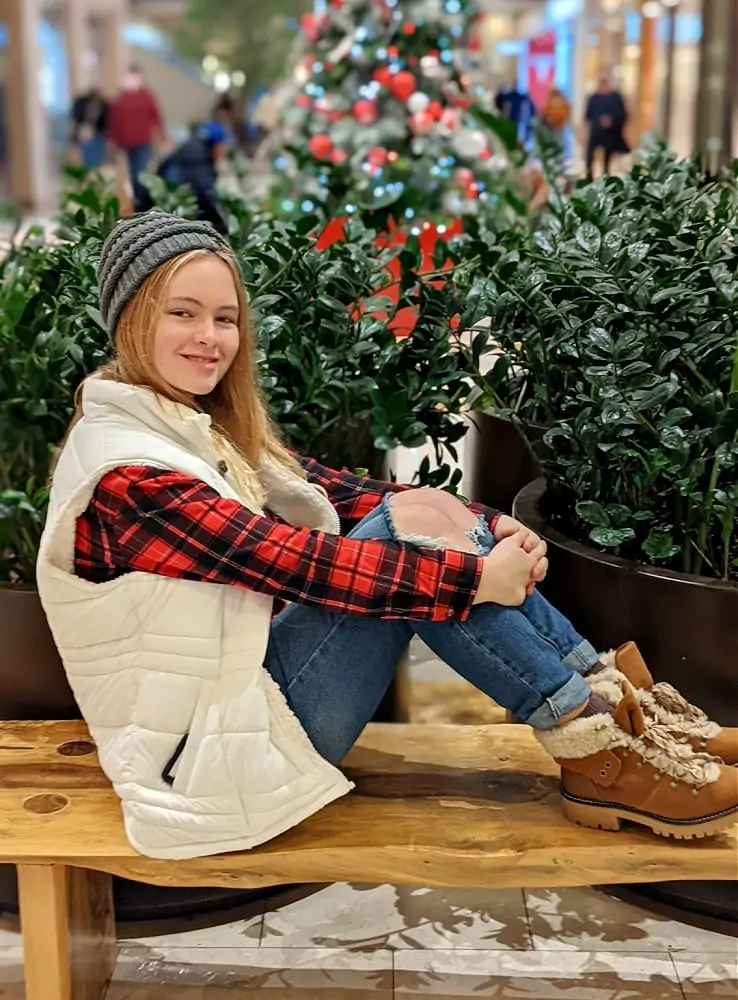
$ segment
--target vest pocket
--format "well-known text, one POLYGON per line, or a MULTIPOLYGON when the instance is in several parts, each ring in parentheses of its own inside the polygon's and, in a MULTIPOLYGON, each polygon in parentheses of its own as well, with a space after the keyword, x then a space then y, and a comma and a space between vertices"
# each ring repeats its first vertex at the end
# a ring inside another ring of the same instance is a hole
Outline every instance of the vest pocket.
POLYGON ((212 710, 213 695, 216 686, 214 682, 209 681, 202 684, 198 699, 188 733, 181 738, 170 762, 171 786, 174 792, 189 798, 222 794, 220 787, 224 776, 222 762, 212 760, 207 772, 203 777, 200 765, 203 756, 210 748, 214 735, 217 740, 217 713, 212 710))
POLYGON ((189 737, 189 733, 183 736, 178 743, 176 748, 173 754, 167 762, 162 772, 161 776, 164 782, 171 787, 174 783, 176 776, 176 766, 185 748, 189 737))

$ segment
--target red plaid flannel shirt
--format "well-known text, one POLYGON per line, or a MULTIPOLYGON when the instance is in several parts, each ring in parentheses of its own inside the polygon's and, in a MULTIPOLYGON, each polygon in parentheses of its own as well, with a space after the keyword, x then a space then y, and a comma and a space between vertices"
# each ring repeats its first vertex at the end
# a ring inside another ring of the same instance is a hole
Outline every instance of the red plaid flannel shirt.
MULTIPOLYGON (((284 601, 304 603, 332 610, 388 618, 441 621, 468 617, 483 567, 481 557, 459 551, 422 549, 397 541, 355 540, 305 528, 295 528, 269 515, 256 515, 235 500, 223 497, 203 482, 175 472, 139 466, 123 466, 108 473, 99 481, 86 512, 78 518, 75 543, 75 573, 91 582, 106 582, 132 570, 178 578, 242 586, 284 601)), ((375 508, 384 494, 410 488, 332 470, 311 459, 300 459, 310 482, 324 487, 346 531, 375 508)), ((498 512, 477 504, 468 505, 493 525, 498 512)))

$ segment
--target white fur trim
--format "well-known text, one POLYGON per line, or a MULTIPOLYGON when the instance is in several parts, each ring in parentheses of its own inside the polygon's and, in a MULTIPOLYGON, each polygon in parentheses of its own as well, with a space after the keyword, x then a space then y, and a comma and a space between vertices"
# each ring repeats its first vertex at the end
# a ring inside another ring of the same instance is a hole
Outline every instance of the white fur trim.
POLYGON ((628 686, 626 677, 612 665, 607 665, 604 670, 587 675, 585 679, 594 693, 603 698, 613 706, 618 705, 623 696, 624 684, 628 686))
POLYGON ((622 748, 635 753, 657 770, 687 784, 698 787, 715 782, 721 776, 720 763, 710 755, 694 753, 690 746, 676 742, 665 727, 647 722, 645 731, 641 737, 633 737, 617 725, 613 716, 602 714, 573 720, 552 730, 538 730, 535 734, 544 749, 556 759, 583 759, 606 750, 622 748))
POLYGON ((581 759, 594 755, 608 749, 627 746, 632 739, 629 734, 617 726, 612 715, 602 713, 594 716, 578 717, 567 723, 550 730, 536 730, 535 734, 544 748, 556 759, 564 758, 581 759))
MULTIPOLYGON (((701 710, 689 705, 692 714, 671 711, 659 702, 651 690, 632 688, 645 715, 659 724, 669 728, 678 736, 705 740, 717 737, 722 731, 721 726, 710 720, 701 710)), ((627 680, 625 676, 615 665, 615 650, 600 655, 600 661, 606 668, 585 678, 594 692, 614 706, 618 704, 622 696, 622 684, 627 680)), ((677 693, 677 697, 683 697, 677 693)))

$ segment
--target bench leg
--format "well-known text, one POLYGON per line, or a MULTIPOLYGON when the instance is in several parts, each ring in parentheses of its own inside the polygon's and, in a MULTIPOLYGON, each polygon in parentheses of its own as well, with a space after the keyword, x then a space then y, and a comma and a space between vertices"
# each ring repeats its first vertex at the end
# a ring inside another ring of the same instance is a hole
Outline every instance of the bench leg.
POLYGON ((103 1000, 115 964, 117 951, 112 893, 112 877, 106 874, 62 865, 17 865, 20 918, 24 952, 26 1000, 103 1000))

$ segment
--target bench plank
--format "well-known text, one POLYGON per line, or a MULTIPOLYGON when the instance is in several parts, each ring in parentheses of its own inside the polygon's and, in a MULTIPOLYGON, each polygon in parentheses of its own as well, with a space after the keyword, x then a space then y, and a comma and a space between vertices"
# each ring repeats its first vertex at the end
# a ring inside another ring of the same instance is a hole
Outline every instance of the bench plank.
POLYGON ((118 800, 100 771, 84 723, 0 723, 0 862, 31 864, 54 863, 102 871, 158 885, 246 888, 294 882, 353 881, 418 885, 485 887, 571 886, 687 879, 738 879, 738 846, 734 832, 694 843, 663 839, 635 826, 616 833, 575 828, 562 816, 558 791, 558 770, 526 726, 369 725, 343 764, 358 791, 330 805, 294 829, 253 851, 178 862, 153 860, 139 856, 125 840, 118 800))

